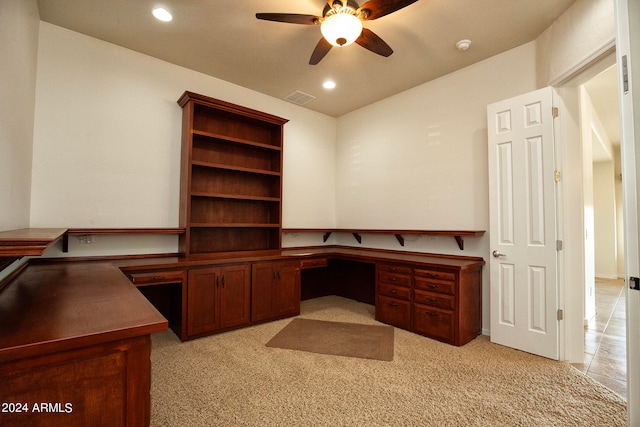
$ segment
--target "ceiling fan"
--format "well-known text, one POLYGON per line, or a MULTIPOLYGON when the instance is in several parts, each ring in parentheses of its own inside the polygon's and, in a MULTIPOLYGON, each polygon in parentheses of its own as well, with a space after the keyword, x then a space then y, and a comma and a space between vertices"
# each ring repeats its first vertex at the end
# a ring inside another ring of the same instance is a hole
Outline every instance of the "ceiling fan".
POLYGON ((323 36, 316 46, 311 56, 309 65, 317 65, 333 47, 345 46, 354 42, 363 47, 377 54, 387 57, 393 53, 391 47, 372 31, 362 26, 364 21, 377 19, 410 5, 419 0, 369 0, 360 7, 355 0, 328 0, 324 8, 321 16, 301 14, 275 13, 256 13, 256 19, 306 25, 320 25, 323 36))

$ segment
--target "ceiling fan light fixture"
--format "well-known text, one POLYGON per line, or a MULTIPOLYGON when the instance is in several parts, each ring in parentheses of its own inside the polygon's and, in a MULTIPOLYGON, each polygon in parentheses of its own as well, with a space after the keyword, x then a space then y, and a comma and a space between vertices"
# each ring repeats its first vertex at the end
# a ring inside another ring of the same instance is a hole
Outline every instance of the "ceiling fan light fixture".
POLYGON ((361 35, 363 27, 362 22, 357 16, 347 13, 336 13, 326 17, 321 24, 321 31, 324 38, 331 44, 337 47, 346 46, 353 43, 361 35))

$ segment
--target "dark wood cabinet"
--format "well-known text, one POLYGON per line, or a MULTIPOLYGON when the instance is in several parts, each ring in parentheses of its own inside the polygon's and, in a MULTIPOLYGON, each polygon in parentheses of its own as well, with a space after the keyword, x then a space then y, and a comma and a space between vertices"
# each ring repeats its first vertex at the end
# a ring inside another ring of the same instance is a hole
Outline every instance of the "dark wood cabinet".
POLYGON ((411 326, 411 267, 394 264, 378 263, 376 270, 376 320, 395 326, 399 328, 409 330, 411 326))
POLYGON ((188 271, 187 290, 187 336, 191 338, 250 324, 250 302, 251 270, 248 264, 215 267, 193 268, 188 271))
POLYGON ((458 346, 463 345, 479 335, 481 331, 482 284, 481 271, 482 263, 472 263, 462 268, 451 266, 418 267, 404 264, 386 263, 377 263, 376 300, 376 320, 444 342, 458 346))
POLYGON ((281 249, 281 215, 283 126, 288 120, 261 112, 186 91, 178 101, 183 110, 181 181, 180 226, 185 228, 185 233, 180 236, 180 251, 187 256, 209 256, 223 254, 274 252, 281 249))
POLYGON ((257 263, 252 265, 252 282, 251 315, 252 322, 258 322, 296 315, 300 314, 300 263, 296 261, 269 262, 257 263))
POLYGON ((150 421, 151 401, 150 393, 151 375, 151 334, 166 330, 167 322, 161 315, 118 270, 108 263, 75 261, 29 266, 0 291, 0 385, 0 402, 28 405, 27 412, 4 411, 0 415, 0 425, 9 426, 148 426, 150 421))

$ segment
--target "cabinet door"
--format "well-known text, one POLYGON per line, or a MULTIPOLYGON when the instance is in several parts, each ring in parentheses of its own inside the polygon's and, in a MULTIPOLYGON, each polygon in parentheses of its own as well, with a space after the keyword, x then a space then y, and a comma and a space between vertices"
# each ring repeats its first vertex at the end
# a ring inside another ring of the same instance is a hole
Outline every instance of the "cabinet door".
POLYGON ((276 312, 277 316, 296 315, 300 314, 300 268, 298 263, 288 263, 279 263, 276 276, 277 277, 276 288, 276 312))
POLYGON ((200 268, 189 270, 188 274, 187 289, 187 332, 189 336, 202 334, 214 331, 217 327, 219 315, 219 309, 217 305, 217 295, 216 282, 219 278, 217 268, 200 268))
POLYGON ((275 293, 274 291, 276 274, 273 263, 258 263, 252 265, 252 285, 251 308, 251 319, 255 322, 269 319, 274 317, 275 307, 275 293))
POLYGON ((238 265, 221 267, 220 272, 220 328, 227 328, 249 324, 250 320, 250 300, 251 272, 248 264, 238 265))

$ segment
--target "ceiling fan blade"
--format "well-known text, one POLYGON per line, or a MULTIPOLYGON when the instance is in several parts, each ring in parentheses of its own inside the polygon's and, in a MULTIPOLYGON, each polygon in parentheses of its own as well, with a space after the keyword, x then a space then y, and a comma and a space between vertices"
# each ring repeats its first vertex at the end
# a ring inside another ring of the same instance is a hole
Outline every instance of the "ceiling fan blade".
POLYGON ((332 45, 323 38, 321 38, 314 50, 309 61, 309 65, 314 65, 318 64, 331 49, 332 45))
POLYGON ((256 13, 256 18, 258 19, 279 22, 298 24, 309 25, 317 25, 319 22, 319 17, 312 15, 299 14, 277 13, 256 13))
POLYGON ((368 11, 365 15, 367 20, 373 20, 389 14, 417 2, 419 0, 370 0, 360 7, 359 11, 368 11))
POLYGON ((373 52, 382 56, 386 57, 390 56, 393 52, 392 48, 378 36, 370 30, 364 27, 362 33, 360 36, 355 42, 361 46, 373 52))

